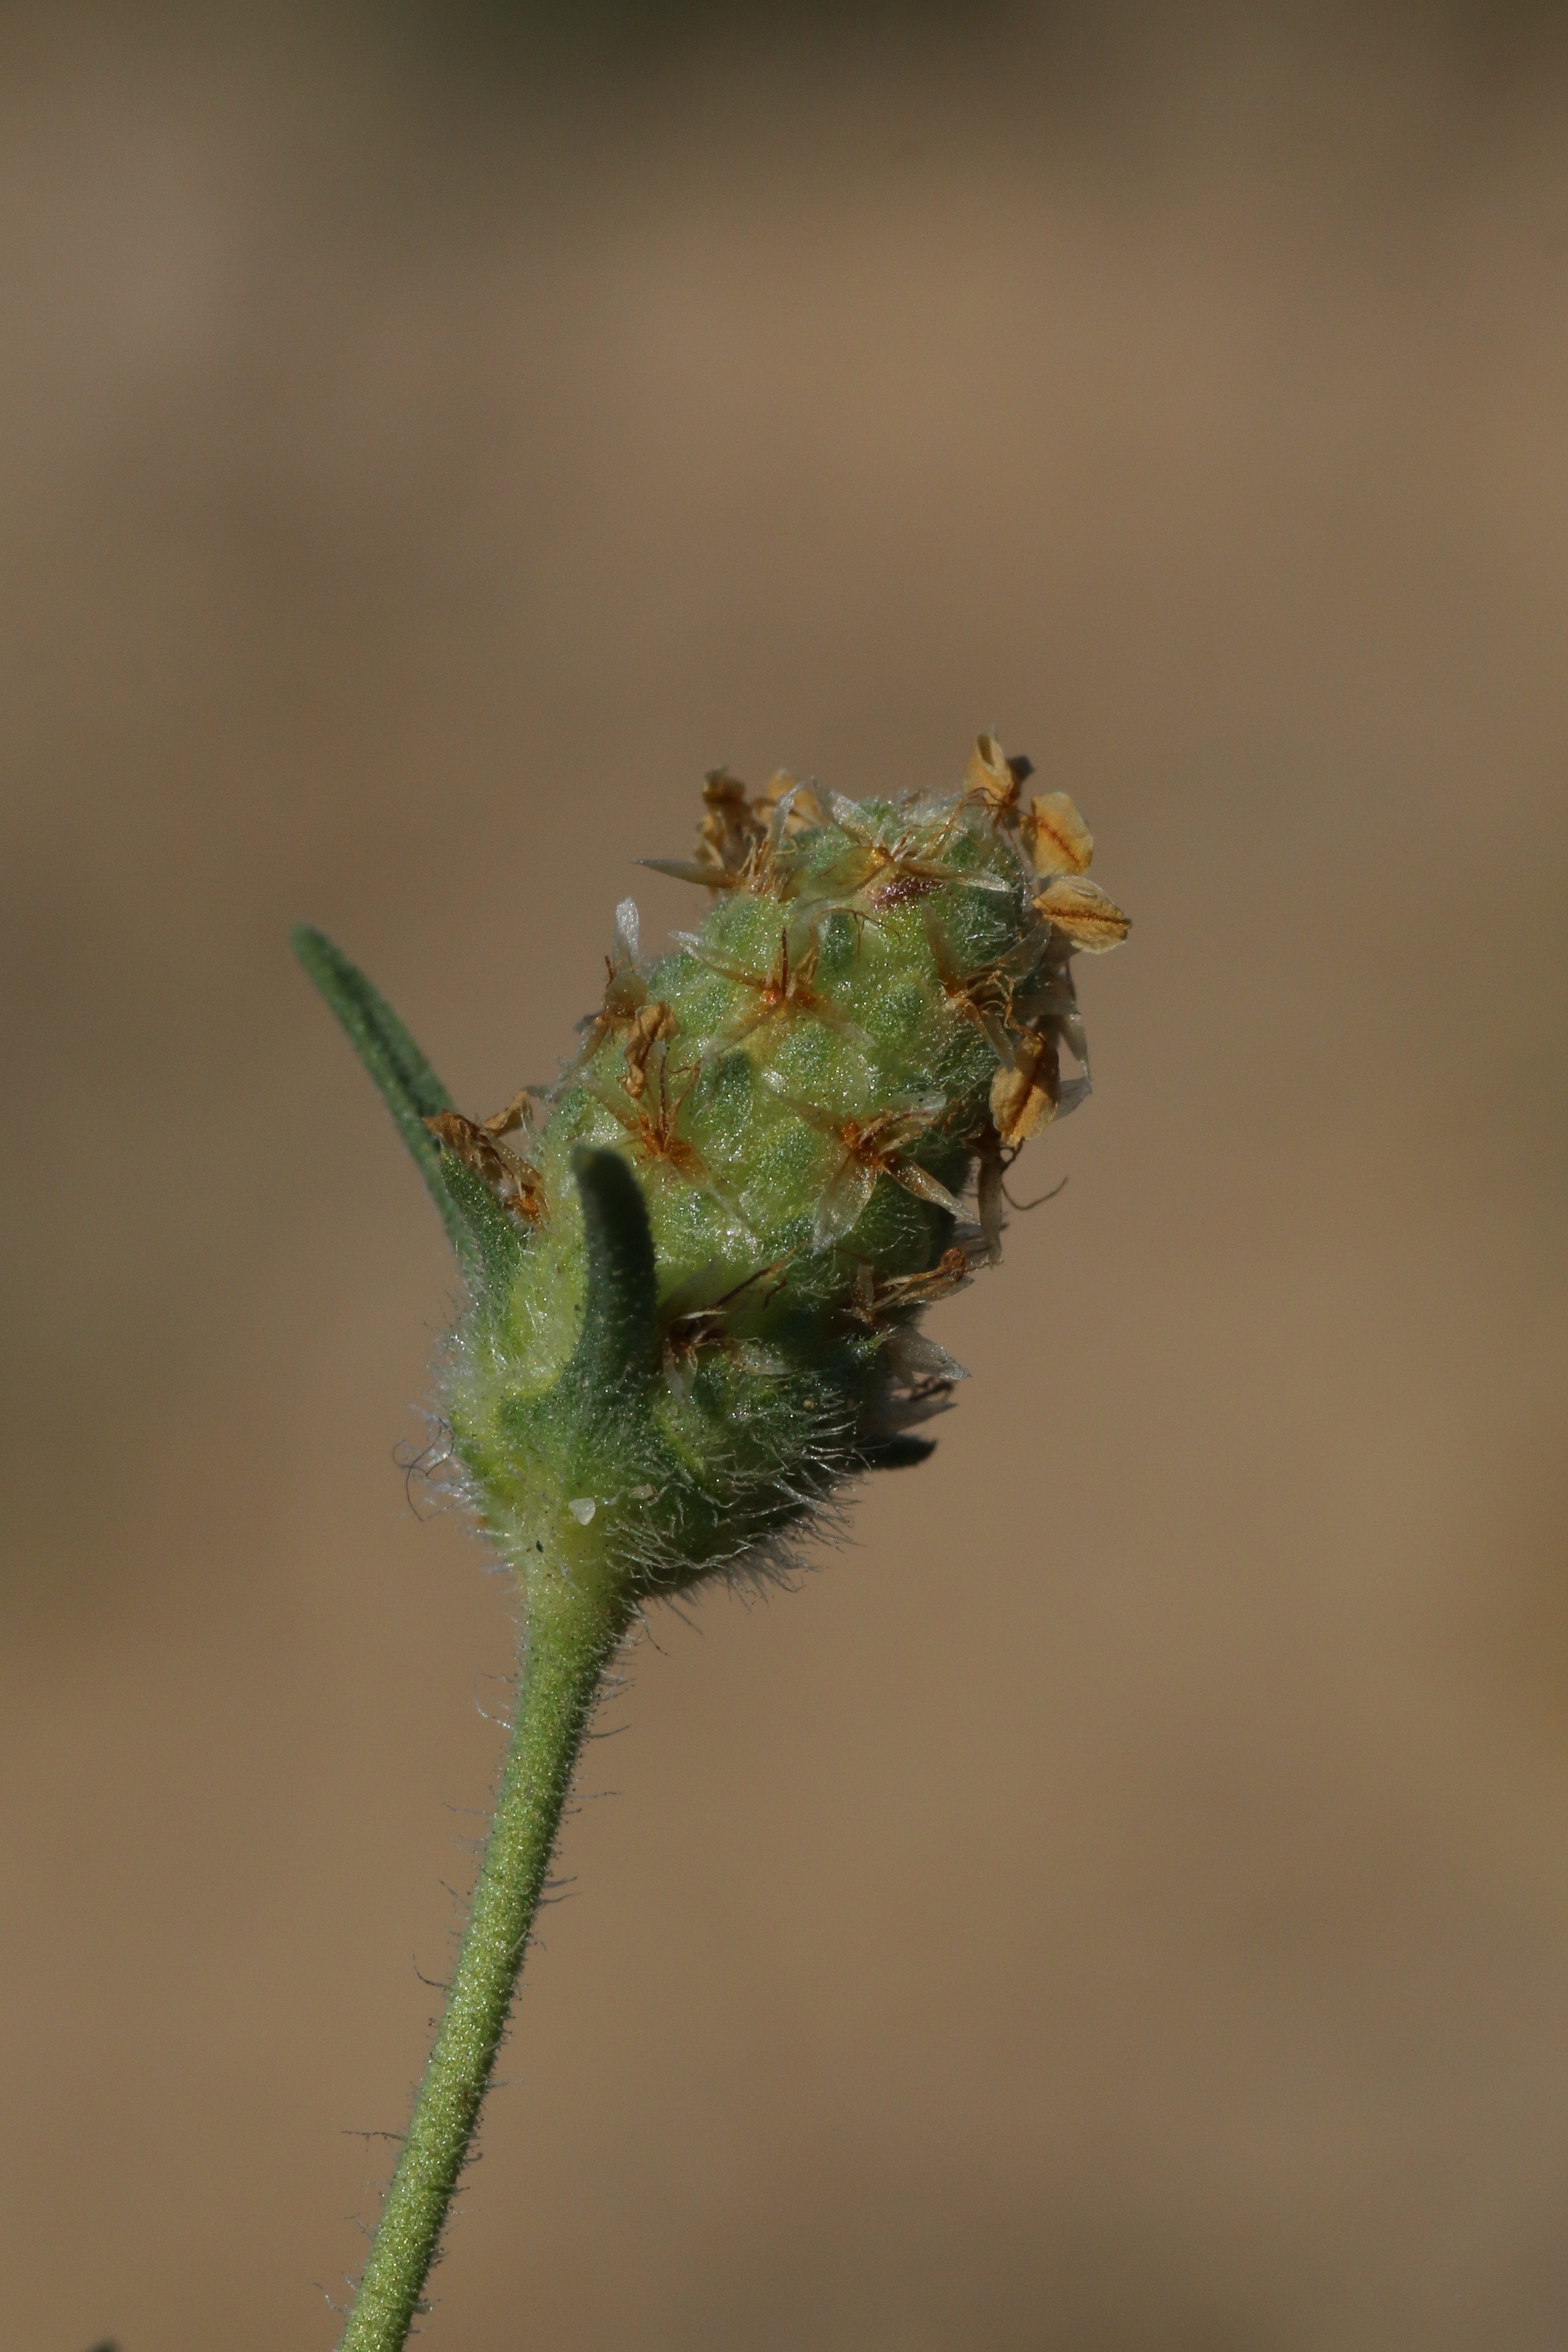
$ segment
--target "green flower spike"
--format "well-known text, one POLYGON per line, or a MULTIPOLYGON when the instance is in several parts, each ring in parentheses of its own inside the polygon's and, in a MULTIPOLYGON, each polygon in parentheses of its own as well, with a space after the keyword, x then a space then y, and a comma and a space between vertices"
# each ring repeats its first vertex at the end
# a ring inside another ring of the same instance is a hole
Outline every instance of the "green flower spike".
POLYGON ((695 860, 651 863, 710 894, 702 926, 647 962, 632 899, 619 906, 604 995, 558 1081, 480 1122, 460 1115, 406 1030, 357 969, 319 931, 300 928, 296 948, 392 1110, 458 1252, 467 1301, 442 1365, 443 1404, 468 1501, 523 1586, 528 1628, 513 1739, 447 2006, 343 2339, 346 2352, 397 2352, 417 2311, 501 2035, 576 1759, 604 1672, 644 1602, 708 1578, 777 1574, 861 1472, 918 1463, 933 1447, 916 1430, 946 1404, 963 1369, 919 1328, 921 1311, 999 1257, 1007 1171, 1025 1141, 1082 1101, 1090 1080, 1071 959, 1117 945, 1129 921, 1087 875, 1093 843, 1066 793, 1022 798, 1029 766, 981 736, 958 792, 946 798, 854 803, 779 776, 756 796, 722 770, 708 776, 695 860))

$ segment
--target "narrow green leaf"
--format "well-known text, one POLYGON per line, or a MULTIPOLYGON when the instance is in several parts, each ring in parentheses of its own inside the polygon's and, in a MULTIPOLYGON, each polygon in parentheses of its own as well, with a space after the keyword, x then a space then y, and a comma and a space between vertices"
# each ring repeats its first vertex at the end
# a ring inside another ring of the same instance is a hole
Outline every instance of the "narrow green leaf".
POLYGON ((587 1260, 587 1277, 581 1334, 570 1370, 592 1391, 607 1392, 652 1368, 656 1348, 656 1271, 653 1242, 641 1188, 629 1163, 614 1150, 582 1146, 573 1152, 571 1163, 581 1198, 587 1260))
POLYGON ((353 1050, 376 1086, 423 1179, 470 1281, 490 1291, 508 1283, 521 1248, 520 1239, 501 1207, 480 1179, 440 1146, 423 1122, 454 1107, 452 1097, 405 1026, 358 967, 321 930, 301 923, 290 934, 296 954, 341 1025, 353 1050))

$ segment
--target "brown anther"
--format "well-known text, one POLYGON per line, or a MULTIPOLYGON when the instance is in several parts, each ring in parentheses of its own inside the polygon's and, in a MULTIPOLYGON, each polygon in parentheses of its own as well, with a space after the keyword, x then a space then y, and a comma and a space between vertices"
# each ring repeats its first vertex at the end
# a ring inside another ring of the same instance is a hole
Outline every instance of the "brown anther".
POLYGON ((920 901, 942 887, 941 878, 936 875, 903 867, 890 857, 884 857, 887 878, 862 887, 862 896, 868 911, 880 914, 888 913, 902 906, 920 901))

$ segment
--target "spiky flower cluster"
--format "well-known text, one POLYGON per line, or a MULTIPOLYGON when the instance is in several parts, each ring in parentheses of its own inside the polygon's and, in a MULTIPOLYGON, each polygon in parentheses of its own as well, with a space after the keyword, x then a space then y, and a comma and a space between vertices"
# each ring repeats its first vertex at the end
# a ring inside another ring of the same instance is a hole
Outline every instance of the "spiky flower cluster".
POLYGON ((957 793, 943 799, 852 802, 779 776, 755 796, 724 771, 709 775, 695 860, 649 863, 710 892, 706 920, 651 962, 643 957, 635 904, 620 905, 603 1001, 559 1081, 478 1123, 448 1110, 426 1120, 450 1165, 481 1182, 519 1240, 502 1282, 478 1287, 451 1350, 445 1401, 455 1439, 493 1534, 517 1567, 613 1574, 648 1591, 673 1591, 716 1569, 768 1559, 858 1470, 915 1462, 931 1449, 913 1430, 944 1404, 962 1369, 917 1327, 922 1309, 999 1255, 1006 1171, 1024 1142, 1082 1099, 1090 1082, 1071 958, 1119 943, 1128 920, 1087 875, 1092 840, 1064 793, 1023 798, 1027 766, 982 736, 957 793), (605 1345, 589 1348, 591 1258, 621 1245, 630 1306, 605 1345), (641 1261, 635 1231, 652 1229, 652 1267, 641 1261))

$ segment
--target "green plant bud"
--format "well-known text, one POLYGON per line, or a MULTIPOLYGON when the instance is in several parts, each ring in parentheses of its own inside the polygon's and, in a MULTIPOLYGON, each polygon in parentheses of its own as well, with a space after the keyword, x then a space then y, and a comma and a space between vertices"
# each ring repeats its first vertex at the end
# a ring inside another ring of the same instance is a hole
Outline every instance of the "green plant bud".
POLYGON ((413 1142, 465 1259, 469 1299, 443 1363, 443 1406, 473 1502, 501 1549, 532 1584, 555 1574, 646 1593, 674 1591, 712 1572, 775 1569, 858 1472, 915 1463, 932 1450, 916 1429, 945 1405, 963 1370, 919 1328, 923 1310, 999 1256, 1006 1171, 1025 1142, 1083 1099, 1090 1077, 1071 961, 1118 943, 1128 920, 1086 876, 1093 844, 1065 793, 1022 798, 1027 766, 982 736, 959 790, 946 798, 852 802, 778 778, 756 796, 723 771, 708 777, 695 858, 660 866, 708 894, 701 926, 645 960, 632 901, 619 907, 604 996, 558 1081, 481 1123, 456 1114, 394 1017, 317 933, 300 950, 350 1029, 413 1142))

